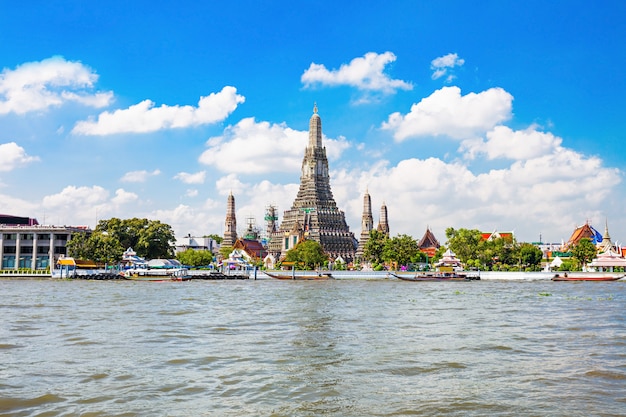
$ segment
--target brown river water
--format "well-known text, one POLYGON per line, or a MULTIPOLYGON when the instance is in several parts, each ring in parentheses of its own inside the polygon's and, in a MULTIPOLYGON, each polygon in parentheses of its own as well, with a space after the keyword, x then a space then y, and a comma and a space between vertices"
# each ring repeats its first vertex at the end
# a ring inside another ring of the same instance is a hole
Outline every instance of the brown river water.
POLYGON ((170 282, 10 280, 0 281, 0 416, 460 416, 626 416, 626 282, 591 283, 521 282, 496 281, 411 283, 393 279, 312 282, 267 280, 170 282))

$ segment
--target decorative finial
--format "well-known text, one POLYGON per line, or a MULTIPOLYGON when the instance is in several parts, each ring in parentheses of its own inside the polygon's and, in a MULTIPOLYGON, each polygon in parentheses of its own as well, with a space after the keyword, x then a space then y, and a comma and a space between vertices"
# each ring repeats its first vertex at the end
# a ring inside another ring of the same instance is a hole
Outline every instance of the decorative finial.
POLYGON ((314 110, 313 108, 314 114, 317 114, 318 112, 317 106, 315 101, 314 103, 314 110))

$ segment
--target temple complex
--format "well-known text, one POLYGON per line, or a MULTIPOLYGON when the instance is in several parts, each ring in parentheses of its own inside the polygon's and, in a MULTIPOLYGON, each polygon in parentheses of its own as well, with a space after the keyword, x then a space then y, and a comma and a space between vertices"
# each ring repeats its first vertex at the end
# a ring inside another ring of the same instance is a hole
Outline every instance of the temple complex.
POLYGON ((322 143, 322 126, 316 105, 309 124, 309 141, 305 151, 301 169, 300 186, 295 200, 292 205, 291 209, 285 211, 279 229, 271 235, 269 250, 278 259, 284 258, 288 250, 292 248, 301 240, 308 239, 318 241, 331 260, 342 259, 346 264, 354 260, 357 241, 347 225, 344 212, 338 209, 331 191, 328 162, 325 148, 322 143))
POLYGON ((237 239, 236 222, 235 205, 235 201, 234 197, 230 191, 227 201, 227 206, 224 237, 221 246, 226 247, 233 246, 237 239))
POLYGON ((371 205, 371 199, 367 189, 364 196, 363 208, 362 221, 362 229, 358 244, 358 247, 356 253, 356 258, 362 258, 364 252, 365 246, 370 237, 370 233, 373 228, 373 219, 371 205))

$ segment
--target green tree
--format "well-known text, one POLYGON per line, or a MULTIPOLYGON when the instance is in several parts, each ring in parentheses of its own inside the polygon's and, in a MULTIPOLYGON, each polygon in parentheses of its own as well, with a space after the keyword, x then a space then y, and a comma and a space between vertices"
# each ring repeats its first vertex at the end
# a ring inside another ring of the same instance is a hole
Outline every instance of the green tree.
POLYGON ((386 240, 383 249, 383 258, 386 262, 395 263, 399 266, 403 265, 405 266, 409 264, 414 257, 418 254, 419 250, 417 243, 412 237, 404 234, 386 240))
POLYGON ((571 250, 572 256, 582 268, 584 266, 588 263, 595 258, 597 251, 596 247, 589 238, 582 238, 571 250))
POLYGON ((131 247, 136 251, 137 255, 148 259, 163 258, 172 258, 174 255, 174 248, 175 236, 172 227, 157 220, 152 220, 135 218, 122 220, 117 218, 112 218, 108 220, 100 220, 96 227, 95 232, 105 233, 118 241, 121 247, 125 249, 131 247))
POLYGON ((370 262, 374 265, 378 265, 383 263, 383 255, 385 243, 388 239, 387 235, 377 230, 370 230, 370 236, 364 248, 363 260, 366 262, 370 262))
POLYGON ((90 240, 91 240, 93 253, 92 259, 96 261, 109 264, 121 261, 124 249, 117 238, 107 233, 93 233, 90 240))
POLYGON ((94 260, 93 255, 93 242, 91 239, 91 234, 86 232, 81 232, 72 234, 71 240, 67 242, 66 247, 68 255, 74 258, 88 260, 86 259, 94 260))
POLYGON ((213 260, 214 256, 212 252, 207 250, 200 250, 189 249, 178 253, 176 257, 182 264, 195 267, 205 266, 210 264, 213 260))
POLYGON ((481 253, 483 241, 481 232, 476 229, 463 229, 463 228, 456 230, 453 228, 446 228, 446 236, 448 240, 447 245, 456 255, 462 262, 466 264, 470 261, 481 259, 481 254, 483 259, 485 259, 484 253, 481 253))
POLYGON ((318 265, 322 265, 329 259, 319 242, 312 240, 303 240, 287 252, 285 261, 294 262, 298 269, 315 269, 318 265))
POLYGON ((543 252, 539 248, 532 244, 528 243, 522 243, 519 249, 521 266, 524 268, 528 268, 532 270, 536 270, 540 269, 540 265, 543 258, 543 252))

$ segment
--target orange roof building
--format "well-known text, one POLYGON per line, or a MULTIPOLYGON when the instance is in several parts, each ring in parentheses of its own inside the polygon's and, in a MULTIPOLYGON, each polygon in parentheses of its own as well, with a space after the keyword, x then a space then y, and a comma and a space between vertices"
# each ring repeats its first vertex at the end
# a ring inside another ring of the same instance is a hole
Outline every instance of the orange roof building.
POLYGON ((580 240, 584 238, 588 238, 595 245, 603 241, 603 238, 601 234, 587 222, 584 225, 576 228, 562 249, 563 251, 567 251, 577 244, 580 240))
POLYGON ((429 258, 434 257, 437 250, 440 246, 439 242, 436 238, 428 226, 421 240, 418 243, 418 247, 422 252, 426 253, 429 258))

